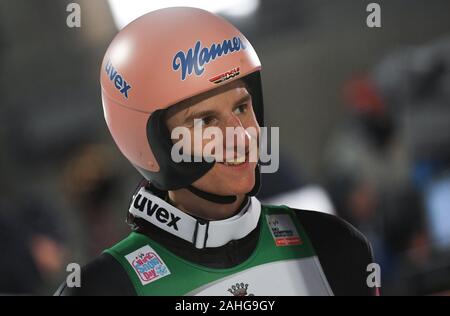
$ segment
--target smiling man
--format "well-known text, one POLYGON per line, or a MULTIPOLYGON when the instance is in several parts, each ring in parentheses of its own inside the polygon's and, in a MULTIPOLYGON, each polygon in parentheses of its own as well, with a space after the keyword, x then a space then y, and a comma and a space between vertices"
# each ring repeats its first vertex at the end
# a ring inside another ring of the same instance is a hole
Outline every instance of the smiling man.
POLYGON ((117 35, 106 52, 101 71, 102 98, 106 122, 119 149, 145 178, 138 187, 130 203, 127 219, 133 230, 129 236, 105 251, 82 269, 80 288, 70 288, 64 283, 56 293, 59 295, 305 295, 373 295, 376 291, 366 285, 367 267, 372 261, 371 248, 364 237, 351 226, 339 218, 316 212, 291 209, 285 206, 262 206, 254 196, 259 191, 261 166, 258 157, 263 140, 261 129, 264 125, 259 59, 250 43, 240 32, 225 20, 206 11, 190 8, 171 8, 151 12, 132 22, 117 35), (180 130, 193 136, 186 139, 180 153, 185 159, 174 159, 174 150, 180 130), (210 128, 214 131, 214 137, 197 137, 196 130, 210 128), (228 138, 230 128, 234 133, 228 138))
POLYGON ((206 146, 214 141, 205 138, 202 132, 203 129, 216 129, 217 141, 212 152, 216 157, 215 162, 207 173, 192 183, 192 187, 205 192, 211 191, 217 196, 235 196, 235 200, 228 203, 218 203, 214 200, 206 199, 187 189, 169 190, 168 196, 172 202, 185 212, 209 220, 219 220, 227 218, 233 215, 246 198, 246 194, 255 187, 255 172, 258 160, 250 158, 250 151, 251 143, 255 143, 259 133, 254 132, 252 137, 248 130, 259 131, 259 126, 253 109, 251 96, 242 80, 236 81, 200 95, 167 109, 166 123, 171 134, 178 128, 184 128, 192 137, 188 138, 187 155, 197 157, 202 155, 206 146), (227 142, 226 134, 232 132, 233 142, 227 142), (196 132, 203 140, 195 146, 196 132), (217 150, 221 152, 217 158, 217 150), (223 144, 223 148, 219 148, 220 144, 223 144))

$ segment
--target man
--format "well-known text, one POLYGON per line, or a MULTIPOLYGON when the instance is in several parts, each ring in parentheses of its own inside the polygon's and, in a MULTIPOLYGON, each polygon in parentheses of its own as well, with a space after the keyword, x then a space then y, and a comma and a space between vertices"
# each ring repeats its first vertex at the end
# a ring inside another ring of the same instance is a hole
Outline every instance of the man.
POLYGON ((192 8, 170 8, 151 12, 132 22, 117 35, 106 52, 101 71, 102 97, 106 122, 118 147, 145 178, 134 193, 127 218, 134 231, 126 238, 106 251, 82 269, 80 288, 70 288, 63 284, 56 294, 63 295, 305 295, 372 295, 375 291, 366 285, 367 267, 372 261, 370 246, 362 235, 347 223, 335 217, 315 212, 296 210, 283 206, 262 206, 254 196, 258 190, 261 166, 258 158, 263 122, 263 110, 259 60, 249 41, 228 22, 208 12, 192 8), (214 137, 216 143, 224 138, 223 146, 215 146, 207 160, 206 150, 212 138, 203 138, 196 142, 196 131, 209 128, 222 132, 214 137), (180 149, 175 134, 187 132, 182 138, 185 146, 180 149), (230 128, 237 132, 230 137, 237 142, 230 142, 225 136, 230 128), (175 158, 180 152, 183 159, 175 158))

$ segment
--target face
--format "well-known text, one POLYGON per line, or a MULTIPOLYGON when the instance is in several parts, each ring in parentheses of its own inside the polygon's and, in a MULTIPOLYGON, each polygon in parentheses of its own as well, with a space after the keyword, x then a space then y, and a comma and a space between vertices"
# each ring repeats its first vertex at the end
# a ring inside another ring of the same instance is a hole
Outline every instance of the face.
MULTIPOLYGON (((198 132, 200 127, 205 131, 209 126, 221 131, 222 141, 218 142, 222 145, 223 156, 220 162, 216 162, 210 170, 193 184, 198 189, 220 195, 236 195, 248 193, 255 185, 255 172, 257 157, 257 139, 259 135, 259 126, 253 109, 251 97, 244 83, 238 80, 222 87, 190 99, 169 109, 166 118, 166 123, 170 131, 177 127, 187 128, 193 136, 195 128, 198 132), (236 132, 233 143, 227 141, 227 129, 234 128, 236 132)), ((206 146, 211 144, 211 139, 203 139, 200 146, 194 147, 194 139, 192 135, 191 140, 192 151, 196 156, 201 156, 206 146)))

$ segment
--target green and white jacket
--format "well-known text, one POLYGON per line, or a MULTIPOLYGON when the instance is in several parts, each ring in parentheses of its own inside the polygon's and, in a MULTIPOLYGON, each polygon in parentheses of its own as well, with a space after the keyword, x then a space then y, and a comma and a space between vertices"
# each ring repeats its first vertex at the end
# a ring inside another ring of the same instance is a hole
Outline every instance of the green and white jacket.
POLYGON ((251 197, 246 207, 238 214, 226 220, 203 222, 183 212, 147 190, 143 187, 135 196, 128 211, 134 216, 140 218, 179 238, 191 243, 198 249, 219 247, 231 241, 245 236, 259 225, 260 229, 258 242, 253 252, 245 261, 231 268, 211 268, 191 262, 175 254, 159 243, 142 233, 134 232, 105 252, 115 258, 126 272, 138 295, 204 295, 213 296, 232 295, 236 296, 259 295, 334 295, 332 291, 311 242, 293 210, 285 206, 262 206, 255 197, 251 197))

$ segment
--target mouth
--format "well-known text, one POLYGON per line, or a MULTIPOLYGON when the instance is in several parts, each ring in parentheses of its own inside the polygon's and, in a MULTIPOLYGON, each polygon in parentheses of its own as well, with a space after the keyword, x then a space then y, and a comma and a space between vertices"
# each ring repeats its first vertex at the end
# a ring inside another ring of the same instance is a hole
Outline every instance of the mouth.
POLYGON ((249 152, 247 151, 244 155, 237 157, 231 160, 229 160, 222 162, 220 162, 218 163, 228 167, 241 167, 246 165, 249 164, 249 152))

